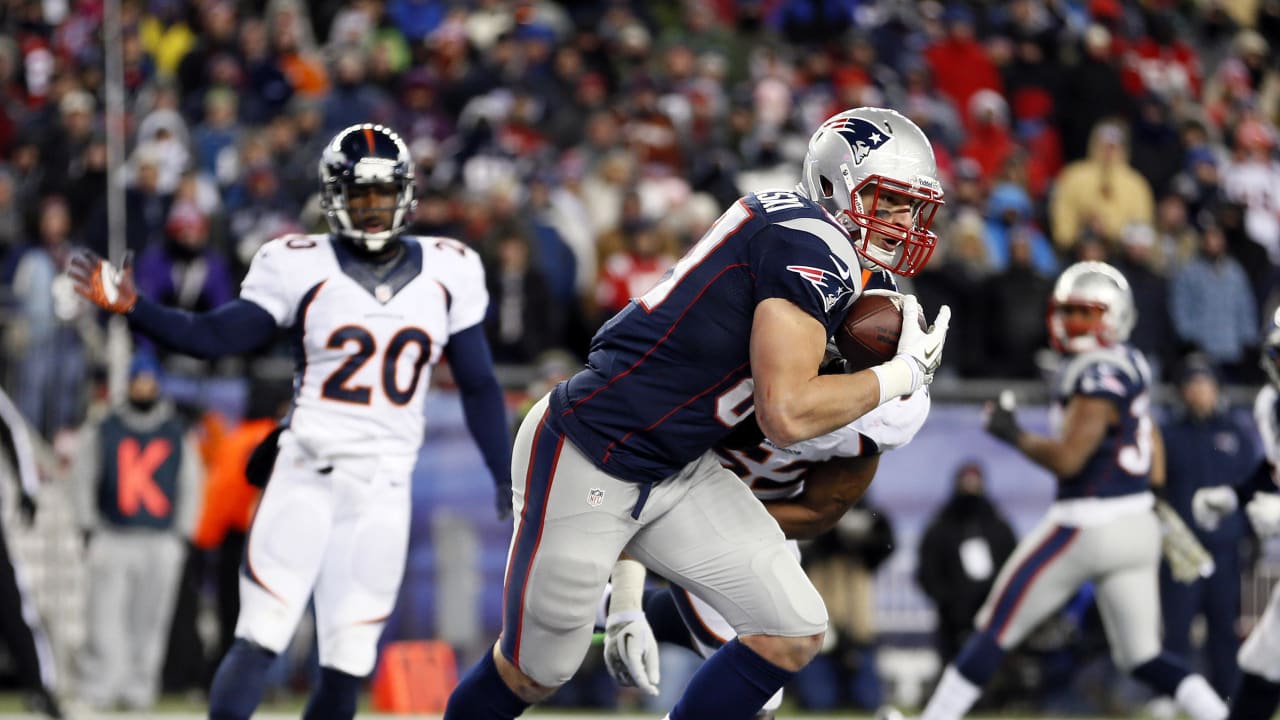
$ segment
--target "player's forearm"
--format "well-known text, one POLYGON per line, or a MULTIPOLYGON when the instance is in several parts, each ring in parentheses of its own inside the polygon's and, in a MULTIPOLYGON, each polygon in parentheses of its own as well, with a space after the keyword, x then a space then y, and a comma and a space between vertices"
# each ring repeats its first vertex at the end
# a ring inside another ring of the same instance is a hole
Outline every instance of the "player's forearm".
POLYGON ((139 295, 136 305, 127 317, 131 326, 160 343, 179 352, 201 358, 211 358, 248 352, 264 345, 274 336, 276 329, 275 321, 265 309, 250 301, 237 299, 206 313, 194 313, 164 306, 139 295))
POLYGON ((1078 448, 1053 438, 1050 438, 1023 431, 1017 438, 1016 447, 1029 459, 1049 471, 1057 478, 1066 478, 1073 477, 1081 471, 1088 458, 1088 453, 1081 453, 1078 448))
POLYGON ((481 326, 475 325, 452 336, 444 351, 461 392, 465 419, 469 431, 476 443, 498 488, 510 487, 511 446, 504 394, 493 369, 491 354, 481 326))
POLYGON ((848 424, 880 405, 880 387, 878 377, 870 369, 846 375, 816 375, 792 388, 756 386, 755 402, 758 421, 763 432, 774 444, 783 447, 831 432, 848 424))

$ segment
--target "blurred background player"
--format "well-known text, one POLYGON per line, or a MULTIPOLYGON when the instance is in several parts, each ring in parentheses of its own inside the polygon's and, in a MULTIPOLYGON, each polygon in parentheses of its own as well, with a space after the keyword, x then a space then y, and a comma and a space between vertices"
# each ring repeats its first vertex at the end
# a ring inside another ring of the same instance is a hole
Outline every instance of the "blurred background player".
MULTIPOLYGON (((63 714, 55 693, 57 685, 56 663, 48 637, 22 575, 11 554, 5 533, 0 530, 0 637, 12 659, 26 696, 23 700, 31 710, 59 719, 63 714)), ((0 473, 9 474, 17 489, 19 516, 27 527, 34 525, 37 509, 36 499, 39 488, 38 466, 29 428, 22 415, 6 393, 0 388, 0 473)))
MULTIPOLYGON (((1263 344, 1260 361, 1269 381, 1259 392, 1255 400, 1254 414, 1265 452, 1263 461, 1246 481, 1235 486, 1221 485, 1199 489, 1193 498, 1193 508, 1198 524, 1210 531, 1216 530, 1225 518, 1242 506, 1255 530, 1263 539, 1280 535, 1280 497, 1277 493, 1276 469, 1280 462, 1280 323, 1280 310, 1277 310, 1263 344)), ((1263 614, 1241 647, 1237 658, 1241 674, 1240 686, 1232 696, 1229 719, 1248 720, 1272 717, 1280 705, 1280 584, 1273 589, 1263 614)))
POLYGON ((121 271, 89 255, 73 259, 71 273, 80 294, 106 310, 126 314, 132 327, 175 350, 201 357, 244 353, 269 343, 281 327, 291 330, 302 350, 292 411, 256 481, 267 484, 253 522, 242 567, 237 639, 219 666, 210 693, 210 716, 215 719, 248 718, 262 699, 266 669, 287 644, 314 590, 321 671, 303 716, 310 718, 348 718, 354 715, 361 682, 374 668, 378 638, 396 599, 404 568, 411 508, 409 482, 423 435, 423 406, 431 365, 446 357, 462 394, 467 423, 498 486, 497 505, 500 516, 508 512, 509 445, 505 406, 482 327, 488 299, 478 255, 454 239, 409 237, 403 234, 415 204, 413 165, 405 144, 393 130, 368 123, 343 129, 326 145, 318 166, 330 235, 290 235, 265 244, 254 257, 238 298, 210 312, 194 314, 161 306, 134 291, 128 264, 121 271))
POLYGON ((912 276, 928 261, 937 240, 928 228, 943 198, 933 152, 924 133, 903 115, 882 108, 856 108, 827 119, 809 141, 800 191, 751 192, 734 203, 658 284, 631 303, 596 334, 586 368, 558 386, 529 412, 517 435, 513 460, 517 522, 507 565, 504 626, 500 642, 461 680, 444 713, 450 720, 515 717, 572 678, 589 646, 595 609, 615 562, 625 550, 646 566, 707 599, 739 633, 702 665, 669 715, 675 720, 706 717, 748 719, 817 653, 827 624, 825 608, 772 518, 739 479, 721 466, 711 450, 752 407, 764 436, 782 448, 836 430, 890 400, 911 393, 931 382, 941 358, 950 311, 943 307, 931 331, 920 330, 917 298, 906 296, 897 357, 876 367, 847 374, 817 375, 829 338, 861 291, 864 265, 912 276))
POLYGON ((986 429, 1058 478, 1057 498, 1038 527, 1022 540, 998 576, 993 590, 976 619, 976 631, 946 670, 921 716, 925 720, 954 720, 967 714, 1009 649, 1018 645, 1040 622, 1063 605, 1083 583, 1092 581, 1115 665, 1161 694, 1171 696, 1195 720, 1222 720, 1227 708, 1202 676, 1190 673, 1180 659, 1160 650, 1158 578, 1162 529, 1153 508, 1152 482, 1163 480, 1163 448, 1149 412, 1150 373, 1140 352, 1125 344, 1137 318, 1126 279, 1105 262, 1081 262, 1067 268, 1054 284, 1049 319, 1050 340, 1066 357, 1052 393, 1056 402, 1055 434, 1051 438, 1024 431, 1016 423, 1011 392, 989 407, 986 429))
POLYGON ((86 646, 81 670, 80 699, 92 709, 145 711, 154 707, 160 690, 162 668, 186 547, 199 507, 203 469, 196 444, 174 406, 161 392, 159 363, 148 353, 139 353, 131 362, 126 400, 99 420, 87 422, 72 470, 79 524, 86 542, 89 594, 86 646))

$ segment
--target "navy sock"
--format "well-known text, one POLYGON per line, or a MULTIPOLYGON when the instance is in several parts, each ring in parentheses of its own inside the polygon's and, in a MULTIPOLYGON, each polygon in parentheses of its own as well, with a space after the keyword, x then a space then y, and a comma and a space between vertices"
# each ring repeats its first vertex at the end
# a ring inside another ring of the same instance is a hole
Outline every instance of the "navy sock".
POLYGON ((672 594, 674 592, 670 587, 658 590, 646 590, 644 594, 643 610, 658 642, 675 644, 696 652, 689 631, 680 614, 672 594))
POLYGON ((209 720, 240 720, 250 718, 262 699, 265 687, 266 673, 276 654, 244 639, 237 638, 219 665, 210 689, 209 720))
POLYGON ((975 633, 968 639, 956 658, 954 665, 959 673, 972 684, 981 688, 988 682, 998 669, 1004 656, 1004 650, 1000 648, 995 639, 989 632, 984 631, 975 633))
POLYGON ((770 662, 734 638, 704 662, 691 679, 683 695, 669 714, 670 720, 701 720, 707 718, 716 718, 720 720, 750 720, 765 703, 796 674, 770 662))
POLYGON ((501 678, 490 648, 460 681, 448 700, 443 720, 514 720, 531 704, 521 699, 501 678))
POLYGON ((307 705, 302 716, 303 720, 348 720, 355 716, 362 678, 351 675, 332 668, 321 667, 319 680, 312 692, 307 705))
POLYGON ((1272 718, 1280 704, 1280 684, 1271 682, 1260 676, 1244 671, 1237 692, 1231 702, 1228 720, 1266 720, 1272 718))
POLYGON ((1131 675, 1158 693, 1171 697, 1175 697, 1179 685, 1190 673, 1187 667, 1175 656, 1168 652, 1163 652, 1154 658, 1136 667, 1131 671, 1131 675))

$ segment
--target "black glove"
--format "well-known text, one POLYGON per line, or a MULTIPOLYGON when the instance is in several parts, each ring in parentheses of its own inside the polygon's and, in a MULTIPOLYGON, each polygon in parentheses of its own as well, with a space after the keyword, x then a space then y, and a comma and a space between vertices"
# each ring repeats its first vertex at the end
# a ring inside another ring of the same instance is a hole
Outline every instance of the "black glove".
POLYGON ((985 407, 985 429, 988 433, 1001 440, 1014 446, 1022 432, 1015 415, 1016 402, 1012 391, 1004 390, 996 401, 989 401, 985 407))
POLYGON ((512 490, 509 482, 496 486, 495 491, 495 508, 497 517, 500 521, 504 521, 511 517, 513 505, 512 490))
POLYGON ((278 443, 280 435, 285 427, 281 424, 271 431, 252 451, 246 465, 245 476, 250 485, 260 488, 265 488, 272 474, 279 449, 278 443))
POLYGON ((19 501, 19 506, 20 516, 24 526, 30 528, 34 524, 37 511, 37 504, 34 497, 25 493, 21 493, 19 501))

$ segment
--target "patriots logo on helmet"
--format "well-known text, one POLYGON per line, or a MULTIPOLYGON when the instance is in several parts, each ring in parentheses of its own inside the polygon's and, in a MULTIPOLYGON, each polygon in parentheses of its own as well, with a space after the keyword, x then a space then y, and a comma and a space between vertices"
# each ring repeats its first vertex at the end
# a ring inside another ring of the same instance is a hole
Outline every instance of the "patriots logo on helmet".
POLYGON ((846 278, 851 279, 852 275, 845 270, 839 274, 826 269, 800 265, 790 265, 785 268, 799 275, 811 285, 818 294, 824 305, 824 310, 828 312, 847 296, 851 297, 855 290, 846 282, 846 278))
POLYGON ((840 117, 832 122, 828 128, 836 132, 847 141, 853 151, 853 157, 855 165, 860 165, 869 155, 872 151, 881 147, 892 135, 887 128, 883 129, 864 119, 853 117, 840 117))

